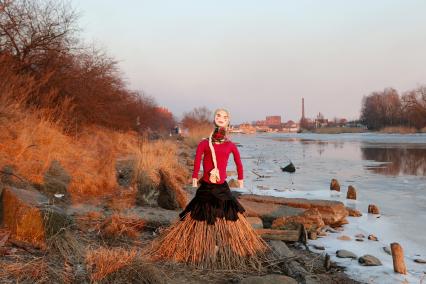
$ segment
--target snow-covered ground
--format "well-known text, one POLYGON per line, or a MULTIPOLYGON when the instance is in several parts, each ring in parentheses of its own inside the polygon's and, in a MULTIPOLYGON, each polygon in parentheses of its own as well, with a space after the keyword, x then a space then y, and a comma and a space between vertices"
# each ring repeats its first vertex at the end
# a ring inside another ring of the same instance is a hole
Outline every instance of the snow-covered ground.
MULTIPOLYGON (((326 250, 317 252, 330 254, 333 260, 347 267, 347 273, 356 279, 371 283, 426 283, 426 265, 413 262, 415 258, 426 259, 426 135, 348 134, 329 135, 309 134, 263 134, 261 135, 233 135, 231 139, 241 144, 239 148, 243 161, 245 177, 245 187, 243 191, 257 194, 290 197, 300 197, 314 199, 332 199, 341 201, 363 212, 363 216, 358 218, 349 217, 349 224, 344 226, 344 232, 331 233, 326 237, 310 242, 310 244, 323 244, 326 250), (383 246, 388 246, 393 242, 399 242, 404 250, 408 271, 408 275, 400 275, 393 272, 392 257, 383 250, 383 246), (346 249, 360 256, 370 254, 378 257, 384 266, 370 267, 360 266, 356 260, 336 258, 335 253, 339 249, 346 249), (357 189, 358 201, 349 201, 345 200, 347 185, 352 185, 357 189), (337 178, 341 186, 341 195, 331 195, 329 185, 332 178, 337 178), (376 235, 380 241, 371 241, 366 239, 362 242, 355 241, 355 234, 376 235), (297 169, 295 174, 282 173, 280 166, 285 166, 291 160, 297 169), (381 216, 367 214, 368 204, 375 204, 380 208, 381 216), (341 235, 348 235, 353 240, 347 241, 336 239, 341 235), (261 179, 255 174, 269 176, 261 179)), ((231 156, 229 163, 229 168, 235 167, 231 156)))

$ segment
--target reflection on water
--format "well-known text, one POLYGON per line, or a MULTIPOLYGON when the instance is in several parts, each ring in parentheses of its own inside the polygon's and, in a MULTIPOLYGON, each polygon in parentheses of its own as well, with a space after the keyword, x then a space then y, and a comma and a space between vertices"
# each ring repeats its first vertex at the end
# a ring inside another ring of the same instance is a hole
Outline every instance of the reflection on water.
POLYGON ((426 149, 418 148, 408 148, 392 147, 388 148, 368 147, 361 146, 362 159, 367 160, 372 160, 385 163, 379 166, 370 166, 366 168, 376 173, 395 176, 400 175, 411 175, 426 176, 426 149))
POLYGON ((324 156, 328 158, 338 158, 348 159, 350 158, 379 162, 365 166, 366 169, 374 173, 395 176, 407 175, 426 176, 426 144, 420 143, 415 144, 405 143, 376 143, 361 141, 325 140, 319 140, 310 138, 298 137, 274 137, 272 140, 283 142, 287 142, 300 143, 305 148, 314 148, 319 156, 324 156))

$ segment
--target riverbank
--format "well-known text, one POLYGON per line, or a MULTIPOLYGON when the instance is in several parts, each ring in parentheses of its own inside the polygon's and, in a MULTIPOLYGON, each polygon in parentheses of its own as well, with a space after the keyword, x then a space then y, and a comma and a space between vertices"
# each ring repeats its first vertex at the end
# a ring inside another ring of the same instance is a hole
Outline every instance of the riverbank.
POLYGON ((2 169, 0 183, 2 225, 0 231, 0 279, 2 283, 47 283, 51 282, 82 283, 199 283, 251 283, 260 279, 269 279, 278 277, 282 280, 305 283, 355 283, 344 274, 341 267, 331 264, 329 268, 324 268, 325 257, 313 254, 297 242, 288 243, 288 249, 284 242, 278 242, 281 251, 290 249, 293 253, 265 263, 260 271, 213 271, 196 269, 180 264, 151 262, 144 257, 144 251, 162 230, 177 219, 177 215, 196 191, 186 187, 190 182, 194 149, 181 140, 170 141, 141 141, 131 134, 115 137, 116 144, 104 143, 110 135, 125 135, 99 131, 86 134, 95 135, 97 144, 82 144, 82 141, 94 141, 88 136, 78 142, 62 135, 54 125, 44 124, 21 126, 10 124, 7 131, 10 144, 2 144, 9 152, 2 153, 2 159, 14 162, 13 166, 2 169), (21 146, 21 138, 29 127, 33 130, 27 138, 37 142, 37 150, 11 160, 12 149, 7 145, 15 145, 15 150, 21 146), (29 166, 36 158, 47 164, 45 168, 41 167, 34 171, 29 166), (107 153, 109 166, 98 172, 97 167, 108 162, 101 157, 112 148, 116 156, 107 153), (84 150, 91 160, 81 160, 72 153, 84 150), (89 184, 81 175, 82 171, 91 177, 89 184), (113 176, 113 181, 102 183, 108 176, 113 176), (56 140, 46 140, 46 136, 60 138, 56 140), (288 274, 296 281, 280 275, 288 274), (60 143, 63 147, 55 147, 56 143, 60 143), (92 145, 83 149, 83 145, 92 145))

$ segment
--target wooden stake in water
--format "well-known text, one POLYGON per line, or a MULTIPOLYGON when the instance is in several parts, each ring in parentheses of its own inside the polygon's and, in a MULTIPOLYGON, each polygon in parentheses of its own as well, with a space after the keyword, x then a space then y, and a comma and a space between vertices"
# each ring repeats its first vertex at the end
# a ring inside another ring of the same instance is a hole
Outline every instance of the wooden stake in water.
POLYGON ((404 258, 403 250, 399 243, 392 243, 391 245, 391 249, 393 261, 394 271, 401 274, 407 274, 407 271, 405 263, 404 258))

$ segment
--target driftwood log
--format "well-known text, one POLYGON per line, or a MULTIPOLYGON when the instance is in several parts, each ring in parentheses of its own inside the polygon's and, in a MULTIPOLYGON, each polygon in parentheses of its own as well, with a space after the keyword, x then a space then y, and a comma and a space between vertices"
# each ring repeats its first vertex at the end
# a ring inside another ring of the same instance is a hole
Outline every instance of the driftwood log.
POLYGON ((269 240, 277 240, 293 242, 299 241, 301 237, 301 230, 284 230, 264 229, 255 229, 256 232, 263 238, 269 240))
POLYGON ((392 243, 391 245, 391 249, 393 261, 394 271, 401 274, 407 274, 407 269, 405 264, 404 257, 403 249, 399 243, 392 243))

